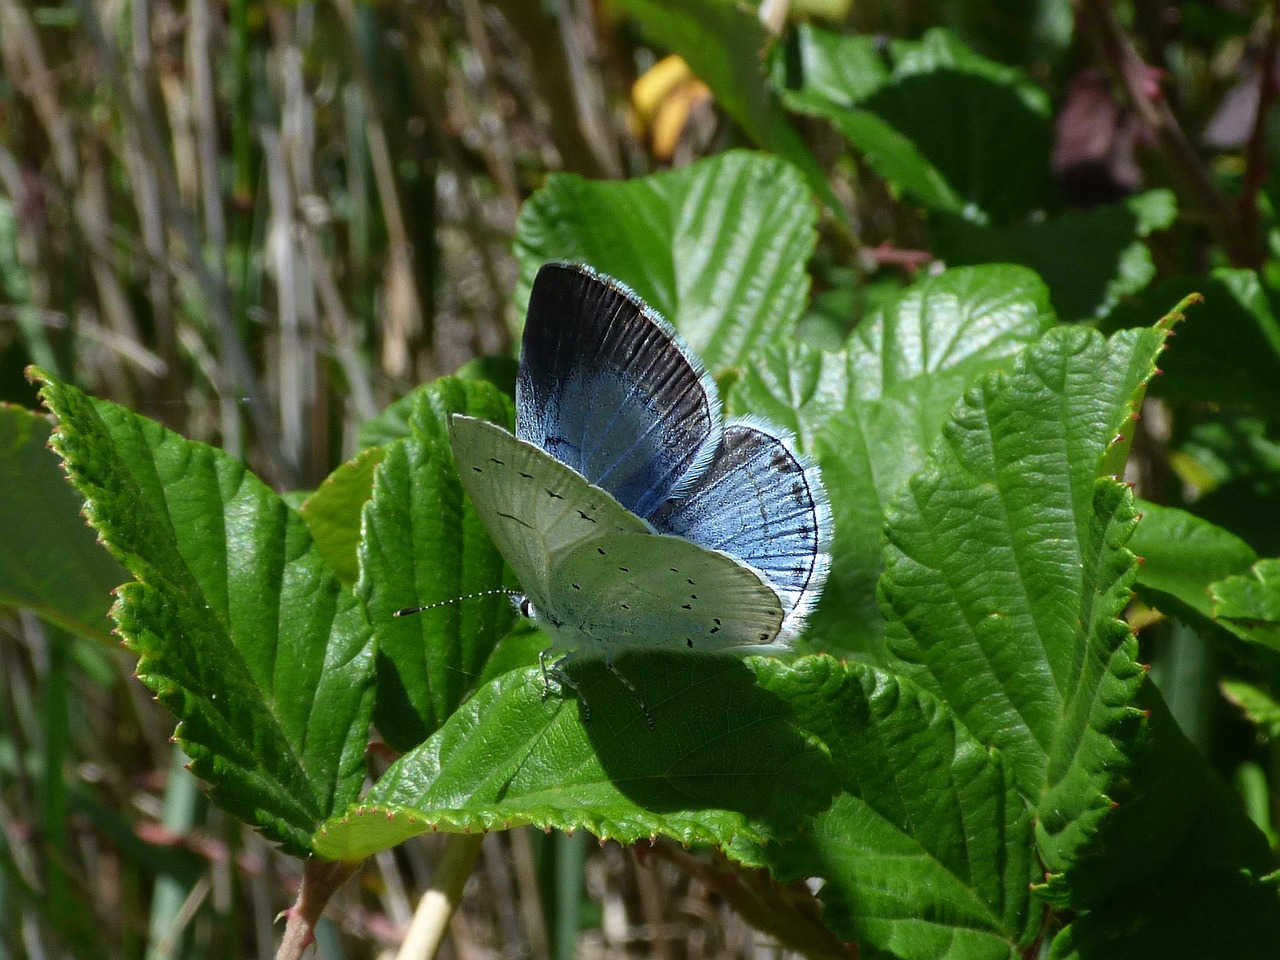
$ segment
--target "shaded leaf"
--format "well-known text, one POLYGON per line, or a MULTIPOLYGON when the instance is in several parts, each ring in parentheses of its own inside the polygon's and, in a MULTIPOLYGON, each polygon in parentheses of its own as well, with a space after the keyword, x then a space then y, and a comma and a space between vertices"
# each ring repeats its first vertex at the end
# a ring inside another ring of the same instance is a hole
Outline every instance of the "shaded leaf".
POLYGON ((1240 537, 1262 556, 1280 555, 1280 524, 1259 522, 1260 518, 1280 516, 1280 447, 1265 408, 1255 414, 1239 409, 1204 409, 1190 426, 1177 449, 1170 454, 1170 465, 1182 480, 1199 494, 1187 509, 1240 537))
POLYGON ((129 578, 127 573, 99 543, 79 515, 82 502, 58 467, 58 458, 47 449, 51 426, 48 417, 6 404, 0 404, 0 488, 7 492, 0 500, 0 604, 30 608, 47 620, 77 634, 103 642, 111 642, 109 614, 112 589, 129 578))
MULTIPOLYGON (((958 219, 938 220, 935 231, 937 253, 951 265, 997 262, 1020 263, 1037 271, 1049 285, 1055 310, 1064 321, 1104 317, 1124 298, 1142 291, 1155 277, 1155 266, 1144 239, 1155 231, 1171 227, 1177 212, 1173 192, 1155 189, 1111 205, 1035 223, 998 227, 979 227, 958 219)), ((1148 325, 1178 297, 1164 296, 1151 302, 1151 309, 1139 318, 1142 325, 1148 325)))
POLYGON ((755 685, 752 673, 736 658, 635 653, 619 657, 616 663, 645 699, 657 726, 649 730, 639 703, 598 659, 579 661, 568 668, 582 700, 545 695, 544 682, 536 668, 502 675, 461 706, 427 742, 399 759, 358 805, 326 825, 319 847, 326 856, 348 858, 383 849, 427 830, 469 832, 527 824, 567 830, 582 829, 626 844, 653 835, 667 835, 686 843, 727 844, 740 837, 758 842, 793 831, 802 820, 829 805, 834 787, 829 759, 795 726, 788 703, 755 685))
POLYGON ((946 30, 929 30, 920 41, 883 41, 873 36, 845 36, 811 27, 798 28, 795 53, 787 62, 785 101, 790 108, 828 118, 887 183, 932 211, 953 214, 975 223, 1006 223, 1042 206, 1047 195, 1050 136, 1048 100, 1021 72, 978 56, 946 30), (1019 157, 1018 164, 989 163, 991 156, 1019 157))
POLYGON ((1258 276, 1252 271, 1221 268, 1204 277, 1181 277, 1162 282, 1138 297, 1119 306, 1105 319, 1104 331, 1144 325, 1167 304, 1196 291, 1205 299, 1179 328, 1177 339, 1160 361, 1164 374, 1153 387, 1154 394, 1191 400, 1247 404, 1266 412, 1280 408, 1280 325, 1258 276))
POLYGON ((1028 886, 1032 873, 1030 814, 999 754, 973 739, 944 705, 912 683, 859 664, 840 664, 830 658, 808 657, 789 667, 774 661, 757 661, 764 686, 795 705, 798 723, 825 743, 842 789, 836 800, 801 837, 765 847, 761 852, 782 880, 822 877, 823 920, 838 936, 906 958, 949 957, 1017 957, 1017 947, 1029 938, 1028 886))
POLYGON ((1142 702, 1151 718, 1135 762, 1117 796, 1117 809, 1069 876, 1055 878, 1040 892, 1052 901, 1084 912, 1054 940, 1053 957, 1137 957, 1270 956, 1280 935, 1280 907, 1275 884, 1262 879, 1274 867, 1266 839, 1246 815, 1240 801, 1181 732, 1152 684, 1143 686, 1142 702))

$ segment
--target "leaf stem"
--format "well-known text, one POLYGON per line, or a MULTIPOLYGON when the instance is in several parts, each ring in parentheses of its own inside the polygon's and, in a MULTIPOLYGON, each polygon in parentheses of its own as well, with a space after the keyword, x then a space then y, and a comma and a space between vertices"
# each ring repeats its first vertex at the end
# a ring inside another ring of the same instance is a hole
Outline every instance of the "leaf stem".
POLYGON ((424 893, 416 909, 407 934, 396 956, 396 960, 428 960, 435 957, 441 944, 450 919, 459 904, 464 886, 472 871, 484 839, 483 835, 453 834, 448 837, 448 841, 433 878, 432 886, 424 893))
POLYGON ((286 927, 283 939, 276 955, 276 960, 300 960, 306 950, 314 941, 315 926, 330 898, 359 868, 359 861, 333 861, 314 859, 304 863, 303 880, 297 902, 286 911, 286 927))

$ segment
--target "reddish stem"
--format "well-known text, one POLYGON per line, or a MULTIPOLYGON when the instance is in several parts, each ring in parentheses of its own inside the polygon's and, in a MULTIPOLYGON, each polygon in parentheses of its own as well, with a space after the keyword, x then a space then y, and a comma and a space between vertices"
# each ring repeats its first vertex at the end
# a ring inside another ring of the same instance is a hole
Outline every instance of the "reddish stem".
POLYGON ((276 960, 299 960, 314 941, 315 926, 331 896, 355 873, 359 866, 359 862, 341 862, 312 859, 304 864, 303 879, 297 902, 285 912, 286 920, 285 934, 276 955, 276 960))

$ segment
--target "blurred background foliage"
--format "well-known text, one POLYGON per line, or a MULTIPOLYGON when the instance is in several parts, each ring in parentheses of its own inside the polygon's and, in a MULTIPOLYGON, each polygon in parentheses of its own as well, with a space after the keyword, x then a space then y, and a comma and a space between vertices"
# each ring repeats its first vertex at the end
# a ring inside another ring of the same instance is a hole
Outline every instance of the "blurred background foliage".
MULTIPOLYGON (((878 174, 874 153, 849 154, 819 88, 788 92, 783 99, 830 185, 821 231, 807 335, 817 343, 939 257, 952 264, 1017 259, 1042 269, 1061 317, 1112 327, 1151 322, 1188 290, 1215 285, 1245 319, 1200 333, 1223 402, 1275 397, 1274 358, 1245 365, 1234 397, 1212 361, 1214 341, 1270 317, 1277 270, 1270 159, 1280 154, 1276 101, 1277 5, 1245 2, 1127 3, 800 0, 766 6, 756 35, 709 32, 691 63, 669 56, 682 12, 695 19, 726 6, 716 0, 387 0, 314 4, 226 0, 0 0, 0 399, 33 408, 34 392, 21 373, 29 362, 245 459, 277 489, 310 489, 357 449, 359 425, 400 394, 475 357, 511 351, 518 267, 511 248, 521 204, 557 170, 611 180, 678 166, 734 146, 763 146, 749 91, 709 76, 724 64, 763 73, 771 34, 780 34, 775 76, 806 49, 805 20, 846 35, 915 39, 942 25, 980 55, 1026 72, 1026 103, 1049 105, 1042 155, 1009 154, 992 124, 989 207, 1004 231, 976 231, 970 210, 930 223, 878 174), (1072 227, 1106 205, 1141 248, 1117 253, 1117 273, 1085 278, 1090 250, 1071 260, 1072 227)), ((0 956, 270 956, 276 915, 294 899, 297 866, 205 802, 168 741, 173 718, 154 707, 110 643, 88 644, 27 611, 0 613, 0 956)), ((488 837, 446 949, 456 956, 764 956, 777 950, 726 907, 715 863, 662 844, 641 856, 592 839, 514 831, 488 837)), ((1145 496, 1188 502, 1268 555, 1280 550, 1275 411, 1208 405, 1175 437, 1154 405, 1137 446, 1145 496)), ((333 902, 318 945, 321 956, 372 956, 397 945, 438 847, 417 841, 376 857, 333 902)), ((1248 799, 1267 796, 1251 733, 1236 720, 1191 733, 1236 779, 1248 799)), ((1207 648, 1194 636, 1173 635, 1166 672, 1190 675, 1181 697, 1195 699, 1207 648)), ((107 586, 124 579, 85 535, 84 561, 107 586)), ((935 140, 983 119, 958 114, 933 123, 935 140)), ((3 469, 14 489, 53 462, 3 469)), ((880 111, 910 125, 908 100, 880 111)))

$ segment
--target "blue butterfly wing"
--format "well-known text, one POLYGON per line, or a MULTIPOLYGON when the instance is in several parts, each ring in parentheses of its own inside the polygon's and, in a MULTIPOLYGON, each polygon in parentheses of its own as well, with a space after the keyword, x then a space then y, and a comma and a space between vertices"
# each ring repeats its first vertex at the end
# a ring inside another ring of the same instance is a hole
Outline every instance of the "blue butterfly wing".
POLYGON ((727 553, 762 574, 779 595, 785 616, 778 639, 785 640, 796 634, 820 592, 828 570, 831 521, 830 506, 815 466, 793 451, 787 434, 760 423, 739 420, 724 427, 722 445, 710 466, 682 496, 663 505, 650 519, 658 531, 678 535, 704 547, 727 553))
POLYGON ((516 390, 517 437, 541 448, 605 490, 638 516, 646 517, 671 497, 684 493, 708 466, 719 444, 722 428, 717 390, 699 361, 689 353, 674 330, 627 288, 584 267, 552 262, 539 271, 531 292, 516 390))

